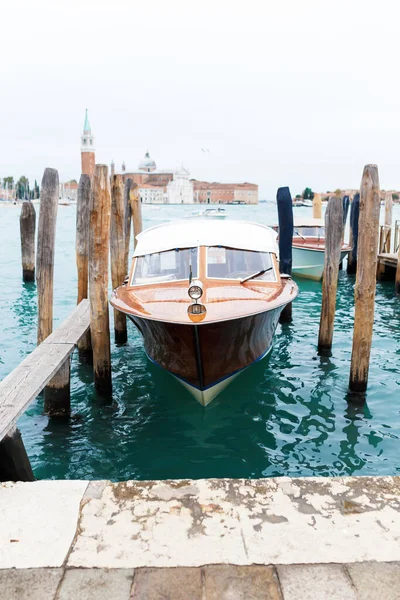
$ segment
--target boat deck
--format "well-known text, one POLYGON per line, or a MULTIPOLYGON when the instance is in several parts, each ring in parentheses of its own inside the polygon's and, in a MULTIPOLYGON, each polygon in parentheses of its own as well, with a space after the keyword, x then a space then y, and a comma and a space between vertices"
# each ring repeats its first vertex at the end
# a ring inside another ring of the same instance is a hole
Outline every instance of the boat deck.
MULTIPOLYGON (((207 306, 207 312, 202 320, 203 324, 235 319, 275 308, 295 298, 297 294, 297 288, 291 280, 284 280, 281 287, 278 283, 261 283, 253 280, 240 285, 221 281, 217 281, 211 285, 206 285, 210 282, 206 279, 201 302, 207 306)), ((111 298, 111 304, 116 308, 127 314, 152 320, 156 320, 186 324, 191 324, 194 320, 187 314, 187 308, 192 302, 187 293, 187 282, 183 284, 171 285, 151 288, 143 286, 134 288, 122 286, 116 290, 115 296, 111 298)))

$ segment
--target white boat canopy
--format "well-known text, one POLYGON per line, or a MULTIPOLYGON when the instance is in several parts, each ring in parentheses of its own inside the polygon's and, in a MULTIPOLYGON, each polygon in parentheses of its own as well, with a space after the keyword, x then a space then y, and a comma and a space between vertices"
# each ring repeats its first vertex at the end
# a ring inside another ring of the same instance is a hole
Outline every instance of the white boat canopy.
POLYGON ((137 243, 134 253, 134 257, 176 249, 180 249, 201 246, 222 246, 230 248, 278 254, 278 246, 276 241, 277 233, 269 227, 259 224, 246 221, 231 220, 225 221, 212 221, 208 219, 177 221, 156 226, 145 230, 136 237, 137 243))
POLYGON ((294 227, 324 227, 325 223, 324 219, 318 219, 309 217, 307 218, 295 218, 294 221, 294 227))

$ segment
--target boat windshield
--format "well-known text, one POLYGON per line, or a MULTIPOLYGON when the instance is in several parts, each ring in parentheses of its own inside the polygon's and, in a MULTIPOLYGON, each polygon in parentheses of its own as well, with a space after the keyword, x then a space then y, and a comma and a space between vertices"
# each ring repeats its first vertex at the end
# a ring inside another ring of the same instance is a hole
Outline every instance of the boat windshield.
POLYGON ((302 226, 298 227, 294 226, 294 237, 298 236, 299 237, 313 237, 320 238, 325 236, 325 228, 321 226, 302 226))
POLYGON ((217 246, 207 247, 207 277, 211 278, 226 279, 237 279, 242 280, 261 271, 266 270, 255 279, 258 281, 263 281, 276 282, 276 276, 272 260, 271 254, 266 252, 259 252, 228 248, 217 246))
POLYGON ((137 257, 131 285, 138 285, 154 283, 189 279, 191 270, 193 280, 198 276, 198 247, 185 249, 178 249, 157 253, 150 254, 137 257))

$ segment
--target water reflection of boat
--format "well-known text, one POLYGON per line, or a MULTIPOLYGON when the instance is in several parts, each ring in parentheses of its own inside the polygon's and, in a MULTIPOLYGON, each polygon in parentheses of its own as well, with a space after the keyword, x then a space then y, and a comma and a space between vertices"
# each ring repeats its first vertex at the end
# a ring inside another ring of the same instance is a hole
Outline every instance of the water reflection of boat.
POLYGON ((226 209, 218 207, 219 208, 206 208, 208 209, 194 211, 188 215, 188 218, 204 218, 223 219, 228 216, 226 209))
POLYGON ((281 310, 297 296, 298 288, 290 278, 280 276, 277 260, 276 234, 267 226, 241 221, 214 222, 204 219, 191 223, 182 221, 158 226, 144 231, 138 237, 131 272, 126 283, 113 292, 111 304, 130 318, 143 335, 145 350, 150 359, 177 377, 202 405, 206 405, 226 387, 241 371, 268 354, 281 310))

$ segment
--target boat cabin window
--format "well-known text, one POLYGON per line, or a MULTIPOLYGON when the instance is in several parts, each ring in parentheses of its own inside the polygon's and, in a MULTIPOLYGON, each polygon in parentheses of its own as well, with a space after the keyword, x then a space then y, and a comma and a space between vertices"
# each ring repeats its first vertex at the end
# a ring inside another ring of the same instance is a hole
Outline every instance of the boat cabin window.
POLYGON ((319 226, 304 226, 298 227, 294 226, 294 237, 313 237, 320 238, 325 236, 325 227, 319 226))
POLYGON ((137 285, 173 281, 189 279, 191 269, 193 279, 198 276, 198 247, 186 249, 178 249, 157 253, 137 257, 131 285, 137 285))
POLYGON ((207 248, 207 277, 211 278, 226 279, 243 279, 266 269, 266 272, 256 278, 259 281, 265 281, 276 282, 276 277, 273 265, 271 254, 266 252, 259 252, 213 246, 207 248))

